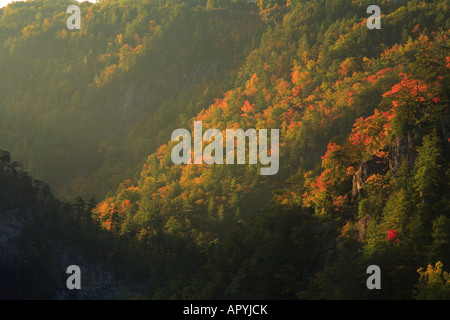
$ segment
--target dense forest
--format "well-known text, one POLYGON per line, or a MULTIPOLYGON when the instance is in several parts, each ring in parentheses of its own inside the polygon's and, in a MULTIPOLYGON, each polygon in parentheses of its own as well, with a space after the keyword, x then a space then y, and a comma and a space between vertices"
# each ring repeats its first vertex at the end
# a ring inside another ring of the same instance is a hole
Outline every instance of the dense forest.
POLYGON ((11 276, 0 279, 0 297, 4 298, 173 299, 450 299, 450 162, 450 0, 407 1, 287 0, 228 1, 224 0, 108 0, 80 3, 82 22, 81 30, 67 30, 67 8, 73 1, 36 0, 11 4, 0 10, 0 147, 0 155, 0 271, 11 276), (193 129, 194 121, 202 121, 203 129, 280 129, 279 172, 272 176, 259 175, 260 165, 174 164, 170 156, 175 145, 170 134, 177 128, 193 129), (64 267, 78 263, 89 273, 87 289, 78 293, 66 291, 64 267), (381 290, 369 290, 366 285, 369 265, 379 265, 382 275, 381 290), (376 3, 381 9, 381 29, 367 28, 367 8, 376 3))
POLYGON ((83 27, 79 30, 69 30, 66 25, 68 7, 73 1, 49 1, 16 2, 0 10, 0 72, 1 76, 0 99, 0 145, 25 165, 33 176, 50 184, 58 197, 68 200, 78 197, 102 199, 111 187, 139 173, 145 159, 161 145, 182 120, 193 117, 231 86, 233 77, 230 72, 241 63, 260 40, 263 25, 255 9, 244 6, 233 9, 214 10, 199 6, 202 1, 109 1, 92 4, 88 2, 80 3, 83 27))

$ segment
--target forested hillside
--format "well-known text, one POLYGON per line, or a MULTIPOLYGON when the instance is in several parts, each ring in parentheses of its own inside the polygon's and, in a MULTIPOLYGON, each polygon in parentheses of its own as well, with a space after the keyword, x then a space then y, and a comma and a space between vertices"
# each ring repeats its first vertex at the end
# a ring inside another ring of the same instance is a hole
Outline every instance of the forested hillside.
POLYGON ((70 30, 66 28, 67 9, 73 0, 39 0, 32 2, 16 2, 0 10, 0 131, 0 145, 21 161, 34 176, 49 183, 55 193, 64 199, 72 200, 78 197, 101 199, 112 186, 139 172, 147 156, 155 151, 158 145, 162 144, 183 119, 189 119, 211 103, 230 86, 233 75, 229 74, 259 42, 263 24, 255 7, 235 4, 223 9, 211 8, 201 1, 105 1, 95 4, 84 2, 80 4, 83 27, 79 30, 70 30))
POLYGON ((12 160, 8 152, 0 150, 0 300, 45 299, 114 299, 134 297, 145 292, 146 282, 151 270, 143 258, 139 264, 135 258, 140 251, 146 251, 143 245, 134 240, 116 236, 102 229, 96 221, 92 219, 91 213, 94 203, 85 203, 81 198, 71 204, 59 201, 51 194, 49 186, 29 176, 24 170, 21 164, 12 160), (80 265, 83 277, 82 290, 73 292, 66 287, 66 281, 69 275, 66 271, 70 265, 80 265))
MULTIPOLYGON (((68 1, 13 4, 0 11, 0 115, 0 147, 11 151, 34 174, 45 179, 66 198, 104 196, 98 204, 83 207, 96 231, 116 239, 120 257, 139 251, 128 260, 143 287, 142 297, 156 299, 450 299, 449 274, 443 270, 450 270, 450 111, 450 0, 374 1, 382 8, 381 29, 368 29, 366 9, 373 1, 357 0, 260 0, 253 3, 220 0, 164 1, 106 0, 96 4, 81 3, 84 27, 79 31, 64 30, 68 1), (274 176, 259 175, 259 165, 173 165, 171 132, 178 127, 193 130, 194 121, 202 121, 203 129, 280 129, 280 171, 274 176), (366 285, 369 265, 378 265, 382 273, 382 290, 369 290, 366 285)), ((113 249, 99 245, 100 253, 113 249)), ((89 243, 80 245, 89 253, 89 243)))

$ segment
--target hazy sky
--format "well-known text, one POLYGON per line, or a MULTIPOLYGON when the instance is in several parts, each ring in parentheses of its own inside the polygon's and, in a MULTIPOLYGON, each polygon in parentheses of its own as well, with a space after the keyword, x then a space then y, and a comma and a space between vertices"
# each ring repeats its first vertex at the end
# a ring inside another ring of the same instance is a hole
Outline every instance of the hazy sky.
MULTIPOLYGON (((26 1, 24 0, 0 0, 0 8, 11 2, 18 1, 26 1)), ((95 2, 95 0, 88 0, 91 2, 95 2)), ((81 0, 80 2, 82 2, 81 0)))
MULTIPOLYGON (((0 7, 2 7, 11 2, 14 2, 11 0, 0 0, 0 7)), ((22 1, 24 0, 20 0, 22 1)))

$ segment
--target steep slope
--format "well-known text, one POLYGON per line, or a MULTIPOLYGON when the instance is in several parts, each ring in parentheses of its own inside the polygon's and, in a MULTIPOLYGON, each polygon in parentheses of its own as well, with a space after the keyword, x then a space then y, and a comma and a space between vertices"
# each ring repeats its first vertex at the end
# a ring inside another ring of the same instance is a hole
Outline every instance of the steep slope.
MULTIPOLYGON (((3 247, 2 268, 18 280, 17 270, 25 270, 25 284, 6 283, 3 293, 22 298, 45 279, 49 285, 36 293, 50 297, 61 290, 54 272, 71 260, 130 282, 147 299, 407 299, 450 298, 447 272, 450 262, 450 192, 449 165, 450 35, 449 0, 378 1, 382 11, 382 29, 368 30, 366 9, 373 2, 362 0, 262 0, 252 3, 221 1, 104 1, 95 5, 81 4, 87 28, 78 33, 64 30, 66 1, 56 3, 43 0, 9 6, 0 12, 0 78, 1 142, 27 161, 27 166, 57 185, 65 196, 103 194, 116 185, 98 205, 63 206, 51 196, 48 188, 23 174, 5 153, 1 153, 0 208, 3 247), (280 129, 280 170, 273 176, 260 175, 260 165, 174 164, 171 155, 176 142, 170 141, 172 130, 182 127, 194 132, 194 121, 202 121, 203 129, 218 129, 225 137, 225 129, 280 129), (381 267, 383 290, 368 290, 366 269, 372 264, 381 267), (67 250, 72 259, 61 258, 67 250)), ((110 290, 93 292, 91 297, 109 298, 110 290)))
POLYGON ((449 36, 448 1, 404 2, 383 1, 382 30, 369 30, 366 25, 368 1, 331 1, 279 2, 259 3, 260 13, 267 25, 260 47, 250 53, 231 90, 184 125, 192 132, 194 120, 202 120, 204 129, 217 128, 223 132, 228 128, 280 128, 280 172, 274 177, 260 176, 257 165, 172 165, 171 154, 174 143, 165 144, 148 159, 139 178, 123 183, 116 194, 103 201, 93 212, 101 224, 111 232, 134 236, 170 257, 170 266, 182 265, 170 270, 181 277, 162 285, 156 295, 181 297, 288 298, 300 297, 317 298, 374 298, 378 297, 411 298, 418 279, 417 268, 449 258, 442 246, 431 257, 426 251, 437 241, 447 241, 447 231, 448 225, 448 131, 443 130, 448 114, 449 92, 449 36), (409 173, 389 167, 389 160, 407 155, 395 153, 395 142, 410 132, 420 133, 422 139, 416 141, 417 161, 409 164, 409 173), (383 293, 366 291, 365 270, 369 264, 380 264, 391 276, 383 293), (378 157, 381 169, 358 175, 359 165, 378 157), (195 248, 205 259, 186 259, 181 256, 185 248, 195 248), (191 274, 190 264, 204 265, 199 273, 191 274), (411 230, 404 239, 400 239, 404 227, 411 230), (410 191, 404 190, 401 183, 414 186, 410 191), (353 179, 362 183, 353 187, 353 179), (429 184, 423 184, 429 174, 429 184))
POLYGON ((0 10, 0 128, 0 146, 24 164, 33 176, 47 182, 58 196, 71 200, 77 197, 102 199, 112 185, 118 185, 124 178, 137 174, 143 162, 161 144, 180 119, 191 117, 214 101, 215 97, 229 86, 230 73, 259 41, 263 24, 253 5, 231 4, 221 10, 206 6, 205 1, 127 1, 109 0, 94 4, 87 2, 80 3, 82 26, 81 30, 70 30, 66 28, 67 7, 74 2, 66 0, 51 1, 39 0, 31 2, 16 2, 0 10))
MULTIPOLYGON (((95 203, 86 204, 81 200, 72 204, 60 202, 54 198, 47 185, 30 177, 18 162, 13 162, 8 152, 0 150, 0 300, 65 299, 107 299, 132 298, 146 293, 145 280, 148 276, 145 270, 140 269, 137 257, 137 253, 142 247, 124 238, 120 238, 102 230, 91 218, 90 213, 95 203), (65 284, 71 274, 66 272, 70 265, 78 265, 81 270, 81 290, 69 290, 65 284)), ((142 255, 141 268, 149 269, 142 255)))

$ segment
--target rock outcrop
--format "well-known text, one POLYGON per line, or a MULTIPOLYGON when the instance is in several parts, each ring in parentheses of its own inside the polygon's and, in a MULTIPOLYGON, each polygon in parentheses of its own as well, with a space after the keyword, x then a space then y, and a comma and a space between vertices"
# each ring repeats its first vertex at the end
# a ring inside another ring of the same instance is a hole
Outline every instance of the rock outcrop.
POLYGON ((417 147, 421 145, 422 141, 422 135, 415 131, 409 131, 404 135, 395 137, 389 145, 389 154, 388 163, 383 159, 376 157, 362 163, 356 172, 353 177, 353 183, 352 194, 354 198, 356 196, 361 192, 368 177, 375 174, 385 175, 388 170, 394 175, 397 173, 402 162, 406 160, 411 170, 418 156, 417 147))
POLYGON ((447 116, 443 119, 442 124, 442 130, 444 139, 447 143, 447 148, 449 148, 450 150, 450 116, 447 116))
POLYGON ((375 157, 371 159, 362 163, 356 172, 353 177, 353 185, 352 194, 354 197, 359 194, 365 183, 369 177, 375 174, 380 174, 384 175, 387 170, 387 166, 383 158, 375 157))
POLYGON ((417 146, 421 145, 422 136, 414 131, 409 131, 403 136, 398 136, 390 143, 389 148, 389 168, 394 175, 398 170, 402 161, 405 160, 408 162, 410 168, 413 168, 415 162, 418 156, 417 149, 416 151, 417 146))

